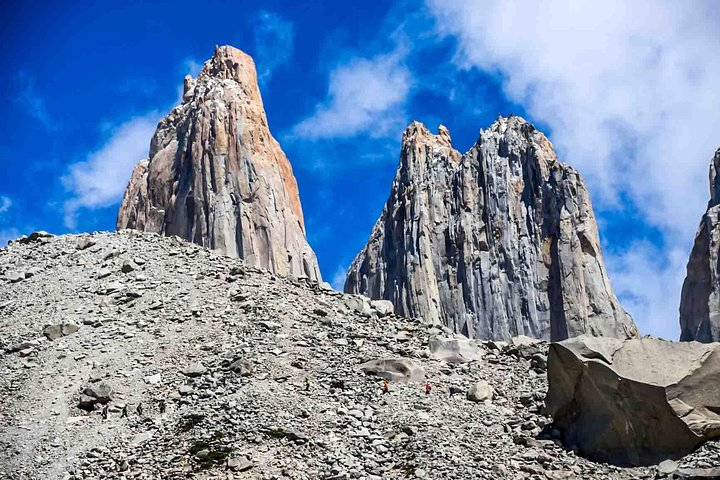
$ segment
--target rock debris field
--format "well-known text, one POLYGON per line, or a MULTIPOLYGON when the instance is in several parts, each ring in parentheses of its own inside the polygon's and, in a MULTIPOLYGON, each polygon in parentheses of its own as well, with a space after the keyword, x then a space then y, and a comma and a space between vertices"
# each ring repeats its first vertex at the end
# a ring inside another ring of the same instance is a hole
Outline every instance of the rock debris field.
POLYGON ((449 479, 692 478, 694 470, 715 467, 720 456, 720 444, 709 442, 684 460, 649 467, 621 468, 584 459, 560 444, 559 435, 542 411, 546 388, 547 345, 520 336, 511 342, 471 342, 443 327, 393 315, 390 305, 333 291, 327 285, 301 279, 279 277, 178 239, 128 232, 53 237, 35 234, 0 251, 0 479, 192 478, 327 479, 445 478, 449 479), (383 377, 389 378, 389 392, 383 393, 383 377))

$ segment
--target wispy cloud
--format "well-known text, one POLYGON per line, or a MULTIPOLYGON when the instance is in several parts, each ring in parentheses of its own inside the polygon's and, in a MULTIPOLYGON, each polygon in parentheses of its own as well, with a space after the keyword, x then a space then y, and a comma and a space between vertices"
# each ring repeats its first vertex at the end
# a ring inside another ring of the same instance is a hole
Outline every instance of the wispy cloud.
POLYGON ((36 92, 34 78, 25 72, 19 72, 17 78, 19 85, 19 92, 15 102, 25 110, 27 114, 39 121, 47 130, 52 131, 56 129, 56 125, 48 113, 44 99, 36 92))
POLYGON ((292 56, 294 45, 294 27, 292 23, 269 11, 261 11, 251 17, 254 35, 255 49, 255 58, 259 80, 262 83, 269 81, 276 68, 288 62, 292 56))
POLYGON ((293 134, 310 139, 333 138, 345 138, 363 134, 376 138, 391 135, 395 136, 405 125, 408 118, 403 109, 411 88, 411 74, 404 64, 402 54, 394 52, 369 58, 355 58, 334 68, 329 75, 329 84, 327 98, 315 107, 315 112, 294 127, 293 134))
MULTIPOLYGON (((720 122, 720 89, 716 88, 720 77, 720 57, 707 53, 720 50, 720 4, 709 0, 689 3, 613 0, 608 2, 541 0, 532 3, 517 1, 472 1, 457 3, 430 0, 426 1, 436 20, 438 34, 457 39, 456 66, 498 73, 504 78, 503 89, 510 100, 522 104, 532 117, 550 126, 551 136, 563 160, 577 167, 587 178, 599 204, 610 207, 621 199, 629 199, 645 223, 660 229, 664 237, 664 247, 656 252, 661 261, 650 262, 636 251, 642 247, 636 243, 627 253, 608 260, 611 269, 637 281, 624 286, 639 298, 676 300, 678 295, 664 296, 665 288, 679 293, 682 277, 673 269, 685 270, 674 255, 686 256, 708 196, 707 179, 708 162, 720 142, 716 130, 720 122), (630 262, 621 268, 612 268, 615 261, 630 262)), ((677 305, 666 305, 665 314, 631 303, 630 310, 652 331, 667 331, 669 321, 677 332, 677 305)), ((612 213, 603 220, 612 223, 612 213)))
POLYGON ((18 229, 14 228, 4 228, 0 230, 0 248, 7 246, 8 241, 16 239, 20 237, 21 235, 18 229))
POLYGON ((0 195, 0 215, 7 213, 10 209, 13 203, 11 198, 5 195, 0 195))
POLYGON ((203 66, 204 66, 203 62, 198 61, 194 58, 190 57, 186 57, 181 63, 181 75, 190 75, 193 77, 197 77, 202 70, 203 66))
POLYGON ((347 273, 347 266, 339 265, 333 275, 332 279, 330 283, 333 288, 338 291, 343 291, 346 277, 347 273))
POLYGON ((70 229, 75 229, 78 210, 82 208, 94 209, 111 206, 121 199, 127 182, 135 165, 148 155, 148 147, 160 116, 158 112, 152 112, 143 116, 132 118, 113 129, 110 136, 99 149, 89 154, 86 159, 69 165, 67 173, 63 178, 63 182, 71 197, 64 202, 65 224, 70 229))

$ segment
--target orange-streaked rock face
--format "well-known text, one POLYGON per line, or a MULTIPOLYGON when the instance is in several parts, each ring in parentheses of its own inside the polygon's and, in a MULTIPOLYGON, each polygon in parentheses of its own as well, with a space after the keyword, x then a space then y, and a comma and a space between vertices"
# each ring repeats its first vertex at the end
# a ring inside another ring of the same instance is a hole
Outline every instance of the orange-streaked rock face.
POLYGON ((118 214, 117 229, 127 228, 179 236, 227 255, 242 258, 252 264, 279 274, 321 279, 316 257, 306 240, 298 187, 289 161, 270 132, 258 86, 255 65, 250 56, 230 46, 218 47, 197 78, 185 77, 182 103, 161 120, 150 145, 149 159, 140 162, 133 172, 118 214))

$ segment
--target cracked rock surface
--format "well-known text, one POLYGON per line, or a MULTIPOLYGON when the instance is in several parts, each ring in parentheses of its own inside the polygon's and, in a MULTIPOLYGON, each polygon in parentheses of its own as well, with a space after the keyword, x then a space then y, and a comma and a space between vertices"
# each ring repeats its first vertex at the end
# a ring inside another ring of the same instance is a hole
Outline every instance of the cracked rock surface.
POLYGON ((481 131, 479 141, 464 155, 453 148, 448 130, 442 125, 435 136, 416 121, 404 131, 399 167, 387 202, 366 246, 350 265, 344 291, 392 301, 398 314, 444 323, 455 331, 474 338, 504 340, 520 335, 554 341, 585 334, 623 338, 638 336, 635 324, 619 303, 611 287, 601 252, 597 226, 587 188, 578 172, 557 160, 551 141, 520 117, 499 118, 490 128, 481 131))

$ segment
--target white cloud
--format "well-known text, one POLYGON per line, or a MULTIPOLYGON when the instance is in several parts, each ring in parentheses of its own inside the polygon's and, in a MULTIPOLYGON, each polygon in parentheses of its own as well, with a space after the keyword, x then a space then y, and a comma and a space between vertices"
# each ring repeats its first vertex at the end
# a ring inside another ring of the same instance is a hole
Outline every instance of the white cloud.
POLYGON ((1 194, 0 199, 0 215, 7 213, 11 207, 13 203, 10 197, 1 194))
MULTIPOLYGON (((720 57, 712 53, 720 50, 720 4, 711 0, 692 2, 671 2, 614 0, 605 2, 548 0, 447 2, 427 0, 440 34, 453 36, 458 40, 457 65, 463 68, 475 67, 503 75, 507 98, 524 105, 532 117, 550 126, 553 140, 563 160, 578 168, 590 183, 590 188, 601 206, 610 207, 622 198, 630 198, 646 224, 661 229, 666 247, 657 253, 663 262, 638 261, 637 244, 619 259, 634 261, 614 269, 612 258, 608 262, 612 271, 623 271, 638 283, 625 285, 639 297, 661 299, 668 312, 655 320, 644 316, 658 314, 657 310, 630 305, 640 324, 652 332, 666 332, 670 321, 677 333, 677 295, 662 295, 662 291, 679 292, 682 278, 674 269, 684 272, 684 262, 677 263, 675 256, 687 258, 696 228, 708 198, 707 175, 709 160, 720 143, 717 130, 720 125, 720 57)), ((613 222, 609 214, 604 221, 613 222)))
POLYGON ((369 58, 355 58, 337 67, 330 74, 327 100, 316 106, 314 114, 296 125, 293 130, 293 134, 311 139, 347 137, 363 134, 378 138, 389 134, 396 135, 406 125, 406 116, 403 108, 411 89, 411 75, 403 63, 403 56, 398 52, 369 58))
POLYGON ((184 75, 191 75, 193 78, 198 76, 202 70, 204 66, 204 64, 191 57, 189 57, 184 59, 181 63, 181 73, 184 75))
POLYGON ((69 165, 67 174, 63 177, 63 181, 71 196, 64 204, 65 214, 65 225, 69 228, 75 228, 77 212, 80 208, 94 209, 111 206, 121 199, 128 180, 135 165, 148 155, 148 147, 160 116, 156 111, 142 116, 136 117, 118 126, 113 130, 111 135, 100 149, 89 154, 85 160, 69 165))
POLYGON ((21 235, 18 229, 14 228, 4 228, 0 230, 0 248, 6 247, 9 240, 13 240, 19 238, 21 235))
POLYGON ((332 279, 330 283, 333 288, 338 291, 343 291, 346 277, 347 273, 347 266, 339 265, 333 275, 332 279))
POLYGON ((292 56, 294 44, 294 27, 292 23, 271 12, 261 11, 252 17, 255 47, 255 59, 260 83, 268 81, 276 68, 288 62, 292 56))
POLYGON ((673 248, 665 251, 643 240, 633 244, 630 248, 617 254, 608 252, 605 256, 613 286, 624 308, 633 315, 642 334, 650 332, 666 339, 677 340, 679 336, 678 311, 681 291, 680 286, 684 278, 688 255, 684 248, 673 248))
POLYGON ((17 77, 20 84, 19 92, 15 102, 24 108, 27 113, 41 123, 47 130, 52 131, 57 128, 47 111, 45 100, 36 92, 34 84, 34 79, 25 72, 19 72, 17 77))

